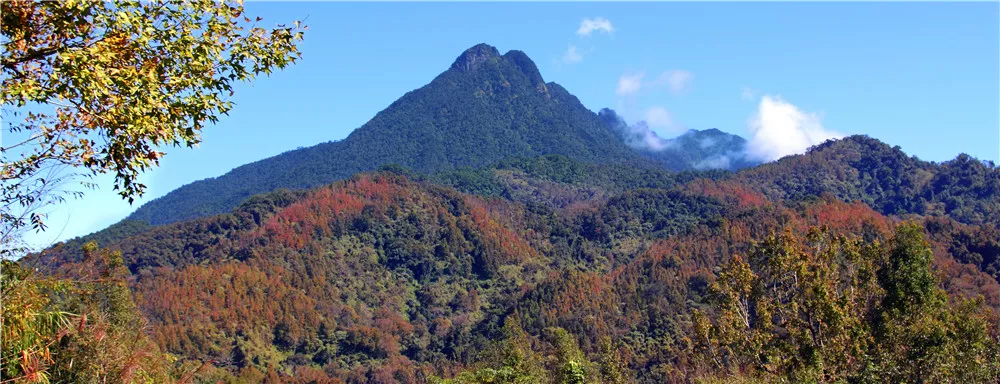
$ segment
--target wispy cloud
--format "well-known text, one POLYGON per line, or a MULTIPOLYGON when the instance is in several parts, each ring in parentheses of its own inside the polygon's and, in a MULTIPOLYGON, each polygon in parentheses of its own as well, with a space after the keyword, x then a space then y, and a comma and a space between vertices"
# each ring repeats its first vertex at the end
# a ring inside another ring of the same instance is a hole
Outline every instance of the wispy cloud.
MULTIPOLYGON (((584 18, 581 22, 579 27, 576 32, 581 38, 587 37, 591 36, 595 31, 604 34, 610 34, 614 32, 614 28, 610 20, 600 17, 595 18, 584 18)), ((557 67, 561 67, 564 64, 575 64, 581 62, 586 54, 593 52, 594 48, 584 49, 583 51, 576 45, 570 44, 565 52, 561 54, 558 58, 554 59, 554 62, 557 67)))
POLYGON ((672 114, 665 108, 660 106, 655 106, 648 109, 645 114, 645 120, 648 125, 653 128, 657 128, 669 131, 674 131, 677 126, 674 121, 672 114))
POLYGON ((628 128, 631 132, 632 138, 630 142, 633 147, 647 149, 655 151, 659 151, 665 149, 670 142, 666 141, 661 138, 652 130, 651 130, 646 122, 641 121, 636 124, 628 128))
POLYGON ((607 19, 599 17, 593 19, 587 18, 583 19, 576 33, 583 38, 591 35, 595 31, 603 33, 612 33, 614 30, 613 24, 607 19))
POLYGON ((624 135, 625 142, 631 147, 644 150, 661 151, 674 142, 664 140, 651 130, 645 121, 640 121, 632 125, 628 125, 623 118, 614 111, 609 109, 602 109, 599 113, 602 119, 611 124, 612 127, 624 135))
POLYGON ((810 147, 821 143, 829 139, 843 137, 839 133, 825 129, 821 123, 821 117, 817 114, 804 112, 794 105, 776 96, 765 95, 760 102, 758 111, 751 119, 748 127, 753 135, 748 144, 748 155, 753 158, 765 161, 772 161, 788 155, 803 153, 810 147))
POLYGON ((745 101, 753 100, 756 96, 757 95, 757 91, 749 87, 743 87, 741 95, 741 99, 745 101))
POLYGON ((729 169, 731 166, 733 157, 737 157, 743 155, 740 153, 728 153, 719 155, 701 160, 692 165, 698 170, 719 169, 729 169))
POLYGON ((666 85, 671 93, 676 95, 684 92, 690 89, 695 76, 692 72, 685 70, 674 69, 672 70, 665 71, 650 85, 655 87, 656 86, 666 85))
POLYGON ((576 46, 571 44, 566 51, 563 56, 562 61, 568 64, 574 64, 579 62, 583 60, 583 53, 579 52, 576 46))
POLYGON ((646 109, 635 109, 636 95, 643 91, 666 87, 671 93, 677 95, 690 89, 695 75, 689 71, 673 69, 661 73, 652 80, 647 80, 646 72, 628 72, 621 75, 617 81, 616 93, 619 97, 618 107, 621 112, 642 120, 630 128, 633 135, 643 137, 644 147, 656 150, 664 149, 662 145, 653 145, 660 139, 653 134, 653 129, 670 134, 677 133, 683 130, 683 125, 676 122, 673 115, 664 107, 659 105, 654 105, 646 109))
POLYGON ((635 94, 642 88, 643 80, 646 73, 640 72, 638 73, 627 73, 620 76, 616 90, 616 93, 620 96, 627 96, 635 94))
POLYGON ((665 86, 672 94, 677 95, 681 94, 691 89, 695 75, 691 72, 686 70, 672 69, 663 72, 652 81, 644 81, 645 77, 645 72, 636 72, 623 74, 619 79, 618 85, 616 92, 621 96, 634 94, 643 89, 657 89, 665 86))

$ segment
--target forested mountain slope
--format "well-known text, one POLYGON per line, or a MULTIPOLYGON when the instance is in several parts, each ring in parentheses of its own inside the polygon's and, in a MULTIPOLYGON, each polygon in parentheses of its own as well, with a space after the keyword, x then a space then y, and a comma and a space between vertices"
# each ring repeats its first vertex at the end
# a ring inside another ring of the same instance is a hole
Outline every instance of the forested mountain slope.
MULTIPOLYGON (((590 382, 679 382, 722 375, 737 369, 776 375, 816 375, 855 379, 881 374, 851 362, 869 358, 879 369, 900 364, 896 379, 918 378, 899 349, 924 335, 900 315, 886 315, 889 323, 864 323, 865 336, 844 332, 837 322, 868 322, 866 313, 890 313, 895 295, 927 295, 919 313, 925 325, 951 332, 937 340, 941 348, 911 352, 935 361, 926 363, 932 377, 952 377, 937 367, 954 366, 972 382, 996 376, 995 348, 1000 289, 996 279, 959 255, 996 253, 997 248, 980 244, 992 236, 945 217, 916 219, 921 226, 894 230, 896 221, 859 202, 844 202, 830 194, 815 198, 773 200, 738 175, 670 172, 576 162, 561 156, 546 156, 478 170, 455 170, 427 177, 395 170, 363 175, 305 192, 282 191, 255 197, 228 214, 156 227, 106 246, 122 251, 140 309, 151 323, 152 339, 163 349, 191 361, 215 361, 198 375, 206 380, 258 380, 266 376, 283 381, 421 382, 458 375, 459 382, 484 382, 473 377, 513 377, 561 380, 572 367, 590 382), (841 316, 805 321, 786 313, 774 327, 754 322, 750 333, 731 333, 732 311, 725 292, 744 292, 753 303, 807 316, 841 316), (828 286, 839 299, 825 302, 787 290, 787 302, 752 288, 755 284, 779 287, 775 267, 816 271, 802 276, 802 289, 828 286), (924 291, 895 291, 892 271, 911 256, 924 291), (834 342, 808 336, 813 321, 821 321, 834 342), (739 280, 726 271, 752 271, 753 280, 739 280), (755 352, 777 360, 767 363, 752 360, 755 352), (959 306, 964 297, 986 299, 959 306), (877 327, 894 327, 892 338, 877 327), (864 291, 867 297, 844 295, 864 291), (929 244, 919 239, 926 230, 929 244)), ((49 267, 72 274, 78 264, 63 258, 49 267)), ((52 249, 53 262, 74 252, 52 249)))
POLYGON ((892 147, 873 138, 857 135, 838 140, 832 140, 815 147, 803 155, 796 155, 740 172, 737 178, 773 199, 803 200, 829 193, 846 201, 859 200, 884 214, 923 214, 945 216, 970 224, 1000 224, 1000 170, 991 162, 982 162, 962 153, 953 160, 938 164, 922 161, 915 157, 908 156, 898 147, 892 147))
MULTIPOLYGON (((431 83, 400 98, 344 140, 295 151, 241 167, 221 177, 190 184, 144 206, 127 221, 19 260, 17 274, 86 279, 101 275, 97 289, 112 292, 118 311, 98 299, 93 313, 128 314, 128 332, 146 328, 149 338, 135 337, 169 355, 170 371, 201 382, 401 383, 577 382, 642 383, 751 380, 770 382, 996 382, 1000 376, 1000 169, 963 155, 943 164, 927 163, 865 135, 829 141, 800 154, 739 171, 693 171, 700 163, 738 160, 747 142, 717 130, 693 131, 672 140, 680 151, 648 153, 635 147, 635 128, 611 124, 613 111, 591 112, 557 84, 545 83, 525 54, 479 45, 468 50, 431 83), (91 239, 112 252, 98 253, 91 239)), ((37 295, 74 301, 72 291, 40 289, 37 295)), ((79 330, 80 335, 102 336, 102 329, 79 330)), ((729 162, 734 170, 752 163, 729 162)))
POLYGON ((492 164, 504 158, 559 154, 578 160, 599 163, 638 163, 642 161, 606 127, 596 114, 584 107, 577 99, 558 84, 545 82, 535 65, 522 51, 510 51, 502 55, 492 46, 480 44, 462 53, 449 68, 423 87, 405 94, 343 140, 292 151, 239 167, 222 176, 191 183, 144 205, 129 217, 156 225, 227 212, 248 196, 281 188, 301 189, 322 185, 388 164, 396 164, 426 173, 463 167, 478 167, 492 164))

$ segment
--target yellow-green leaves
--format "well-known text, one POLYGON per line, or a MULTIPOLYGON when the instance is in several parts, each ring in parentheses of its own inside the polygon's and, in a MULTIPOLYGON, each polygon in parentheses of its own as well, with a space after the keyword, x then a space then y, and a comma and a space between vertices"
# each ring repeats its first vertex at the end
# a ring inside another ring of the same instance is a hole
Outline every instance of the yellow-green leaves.
MULTIPOLYGON (((200 130, 230 111, 234 84, 290 65, 300 57, 297 46, 303 35, 299 24, 266 29, 244 16, 241 2, 208 0, 145 2, 135 1, 74 1, 46 2, 16 0, 0 2, 3 19, 3 84, 0 99, 13 118, 4 117, 9 131, 27 139, 2 143, 3 226, 16 229, 30 224, 28 214, 40 201, 52 203, 52 188, 40 188, 36 185, 48 169, 63 167, 58 176, 115 174, 115 189, 130 202, 146 188, 135 180, 141 172, 159 164, 162 145, 192 146, 200 142, 200 130)), ((3 245, 10 244, 12 233, 4 231, 3 245)), ((37 229, 45 227, 39 216, 37 229)), ((43 184, 57 180, 50 177, 43 184)))

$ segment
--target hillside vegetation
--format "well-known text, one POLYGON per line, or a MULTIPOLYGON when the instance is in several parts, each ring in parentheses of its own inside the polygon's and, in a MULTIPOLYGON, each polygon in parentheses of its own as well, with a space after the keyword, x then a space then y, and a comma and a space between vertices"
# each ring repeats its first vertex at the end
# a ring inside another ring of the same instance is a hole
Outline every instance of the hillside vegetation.
POLYGON ((866 135, 828 141, 803 153, 758 166, 740 155, 747 142, 717 130, 692 131, 671 140, 671 151, 638 148, 635 130, 607 110, 595 115, 558 84, 545 83, 527 55, 477 44, 428 85, 406 94, 342 141, 322 144, 243 166, 221 177, 192 183, 140 208, 126 221, 2 266, 4 307, 1 376, 30 382, 377 383, 525 383, 934 382, 997 383, 1000 371, 1000 169, 965 155, 941 164, 925 162, 866 135))
MULTIPOLYGON (((987 267, 997 254, 987 225, 971 227, 947 216, 914 216, 908 223, 883 215, 862 202, 847 202, 833 195, 768 198, 769 183, 741 174, 683 174, 580 163, 558 156, 512 161, 502 166, 427 176, 397 170, 361 175, 304 193, 285 191, 254 197, 229 214, 153 228, 107 246, 123 253, 137 303, 151 324, 151 339, 165 351, 195 366, 212 361, 197 377, 253 382, 266 376, 285 381, 307 378, 351 382, 495 382, 503 380, 613 382, 681 382, 695 379, 722 380, 735 374, 767 381, 861 380, 891 376, 903 382, 926 376, 965 382, 986 382, 997 377, 996 348, 1000 285, 987 267)), ((55 268, 73 274, 72 249, 54 249, 55 268)))

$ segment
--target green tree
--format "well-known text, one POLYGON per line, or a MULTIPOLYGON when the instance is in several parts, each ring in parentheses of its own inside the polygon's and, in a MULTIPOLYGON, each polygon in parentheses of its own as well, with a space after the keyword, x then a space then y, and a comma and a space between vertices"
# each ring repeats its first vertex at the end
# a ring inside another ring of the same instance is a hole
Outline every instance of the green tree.
POLYGON ((629 375, 628 367, 622 360, 618 350, 614 346, 609 337, 604 337, 599 341, 600 359, 599 363, 601 375, 605 384, 623 384, 634 380, 629 375))
POLYGON ((515 315, 506 317, 502 331, 502 339, 497 342, 481 356, 481 363, 487 366, 477 369, 464 372, 449 380, 443 380, 436 378, 431 379, 431 383, 452 384, 482 384, 497 383, 520 384, 538 384, 545 383, 547 374, 543 365, 542 357, 535 353, 532 347, 530 336, 520 325, 520 319, 515 315))
POLYGON ((136 180, 140 172, 158 164, 162 146, 197 145, 203 128, 231 110, 234 85, 291 64, 300 57, 297 45, 303 35, 298 23, 266 30, 244 15, 242 2, 212 0, 141 2, 137 0, 101 1, 75 0, 52 2, 13 0, 0 2, 2 21, 2 87, 0 95, 8 129, 15 139, 2 146, 2 235, 0 248, 9 253, 25 228, 45 229, 44 216, 36 208, 65 199, 58 185, 77 176, 90 176, 108 173, 115 175, 114 188, 130 202, 146 188, 136 180))
POLYGON ((933 255, 930 246, 924 238, 923 228, 915 223, 905 223, 898 227, 890 245, 891 249, 886 267, 881 269, 878 274, 879 283, 886 292, 880 308, 890 317, 906 317, 920 315, 923 309, 940 305, 945 301, 944 292, 937 288, 937 282, 932 270, 933 255))
POLYGON ((827 230, 812 227, 801 239, 790 231, 770 236, 752 248, 749 264, 737 256, 722 268, 712 289, 713 317, 697 310, 693 314, 694 351, 712 365, 740 375, 739 380, 758 378, 765 380, 803 382, 994 382, 1000 370, 997 339, 989 333, 989 312, 979 298, 952 305, 934 275, 932 250, 924 237, 922 227, 914 223, 905 223, 898 226, 887 247, 883 247, 878 239, 838 236, 827 230))
MULTIPOLYGON (((717 364, 717 368, 728 368, 738 370, 748 367, 762 366, 767 363, 763 358, 764 346, 768 339, 767 331, 770 327, 771 318, 769 308, 761 289, 760 278, 743 258, 737 254, 723 267, 716 282, 711 286, 712 300, 717 306, 718 314, 716 321, 712 327, 704 350, 711 353, 710 358, 717 364)), ((697 317, 695 325, 700 325, 697 317)))
POLYGON ((547 335, 555 349, 555 355, 553 360, 554 366, 552 370, 554 374, 553 382, 559 384, 580 384, 592 381, 598 377, 590 373, 597 371, 578 346, 576 337, 564 329, 555 327, 545 329, 547 335))
POLYGON ((1000 378, 1000 363, 998 359, 998 341, 989 335, 987 315, 983 313, 981 299, 966 300, 956 305, 950 305, 944 290, 939 287, 932 267, 933 255, 920 224, 913 222, 899 224, 890 243, 891 248, 885 266, 878 272, 878 281, 886 293, 875 311, 874 337, 876 345, 871 354, 871 360, 862 377, 869 381, 915 382, 991 382, 1000 378))

